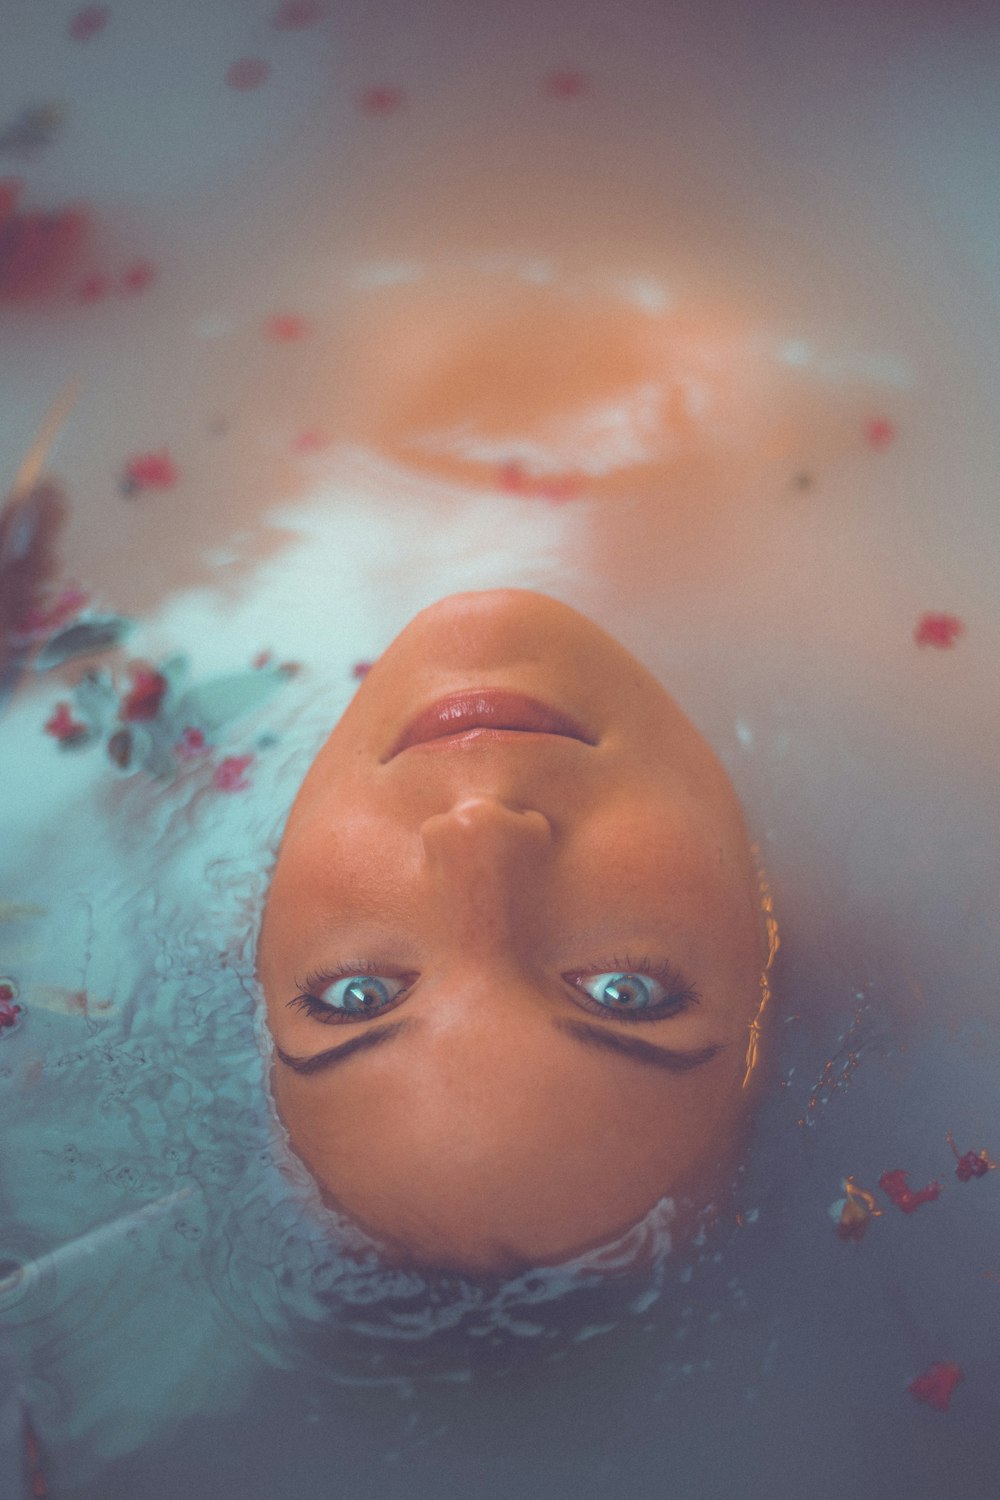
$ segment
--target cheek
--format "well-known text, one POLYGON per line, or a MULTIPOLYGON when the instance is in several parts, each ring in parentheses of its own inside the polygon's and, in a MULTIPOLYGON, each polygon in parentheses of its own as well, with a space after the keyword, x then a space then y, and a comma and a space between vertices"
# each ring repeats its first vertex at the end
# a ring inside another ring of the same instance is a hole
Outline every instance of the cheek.
POLYGON ((722 1020, 728 1034, 732 1025, 749 1018, 755 1008, 761 961, 755 878, 749 853, 725 833, 701 829, 695 821, 696 810, 688 810, 687 814, 646 827, 640 887, 648 909, 653 908, 676 947, 671 956, 695 981, 697 988, 722 1008, 722 1020))
MULTIPOLYGON (((341 877, 335 856, 334 839, 321 831, 318 824, 315 831, 306 830, 286 839, 279 854, 268 890, 257 947, 257 975, 266 992, 290 996, 294 985, 294 975, 301 972, 304 950, 313 936, 329 924, 331 913, 341 909, 341 877)), ((269 1021, 275 1020, 274 1004, 269 1002, 269 1021)))

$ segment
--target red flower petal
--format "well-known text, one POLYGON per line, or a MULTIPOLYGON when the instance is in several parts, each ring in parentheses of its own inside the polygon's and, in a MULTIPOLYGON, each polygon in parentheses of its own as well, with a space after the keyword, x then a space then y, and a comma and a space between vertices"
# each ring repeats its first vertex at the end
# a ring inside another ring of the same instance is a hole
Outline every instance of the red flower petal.
POLYGON ((23 1009, 18 1005, 0 1001, 0 1030, 12 1027, 17 1023, 17 1019, 23 1009))
POLYGON ((910 1383, 908 1388, 914 1398, 927 1404, 939 1411, 947 1411, 954 1388, 965 1377, 961 1367, 954 1363, 941 1362, 931 1364, 925 1372, 910 1383))
POLYGON ((64 701, 58 703, 51 717, 44 725, 44 732, 52 736, 61 742, 72 741, 86 734, 87 730, 85 725, 73 719, 70 705, 64 701))
POLYGON ((225 758, 216 769, 213 778, 213 785, 220 790, 231 791, 247 789, 251 784, 243 777, 243 772, 252 762, 254 758, 252 754, 242 756, 225 758))
POLYGON ((405 97, 403 91, 397 88, 383 86, 370 88, 361 97, 359 104, 361 109, 368 114, 379 115, 388 115, 400 107, 405 97))
POLYGON ((91 302, 101 300, 108 292, 108 280, 106 276, 95 273, 85 279, 78 287, 78 299, 83 302, 91 302))
POLYGON ((956 1176, 963 1182, 986 1175, 988 1171, 996 1169, 997 1164, 991 1160, 985 1148, 977 1152, 970 1149, 963 1154, 959 1153, 951 1131, 947 1131, 946 1138, 956 1159, 956 1176))
POLYGON ((516 461, 510 461, 501 466, 499 477, 501 487, 508 491, 520 493, 527 489, 527 479, 521 464, 516 461))
POLYGON ((297 341, 305 336, 307 329, 307 325, 304 319, 297 315, 291 314, 277 314, 268 319, 265 329, 267 337, 276 342, 286 342, 297 341))
POLYGON ((506 491, 545 499, 557 503, 578 497, 581 490, 581 481, 578 476, 569 474, 533 478, 526 473, 519 461, 513 460, 502 465, 499 472, 499 484, 506 491))
POLYGON ((75 41, 86 41, 103 30, 107 24, 110 14, 110 7, 99 5, 90 5, 82 8, 73 15, 68 24, 68 34, 75 41))
POLYGON ((134 263, 126 269, 122 276, 122 284, 129 292, 141 292, 155 280, 157 274, 156 269, 150 262, 141 260, 134 263))
POLYGON ((10 206, 20 188, 18 183, 12 191, 8 183, 0 201, 0 300, 25 300, 43 297, 59 289, 66 278, 86 238, 89 218, 82 209, 72 208, 49 212, 13 213, 10 206))
POLYGON ((545 91, 551 96, 561 98, 570 98, 577 97, 586 91, 588 85, 585 76, 577 71, 567 70, 556 70, 548 74, 544 82, 545 91))
POLYGON ((953 647, 958 636, 964 632, 964 624, 958 617, 944 613, 925 613, 920 619, 914 631, 914 639, 919 646, 930 645, 941 648, 953 647))
POLYGON ((323 434, 313 429, 307 429, 299 433, 293 441, 293 447, 296 452, 303 455, 320 451, 329 446, 330 439, 323 434))
POLYGON ((157 671, 143 665, 132 665, 129 670, 133 680, 133 687, 121 702, 119 717, 125 722, 147 721, 155 719, 168 686, 167 680, 157 671))
POLYGON ((913 1212, 923 1203, 936 1200, 940 1192, 940 1185, 936 1180, 917 1191, 910 1189, 907 1181, 908 1173, 900 1169, 883 1173, 879 1180, 879 1187, 902 1212, 909 1214, 913 1212))
POLYGON ((313 24, 324 18, 327 12, 325 5, 318 3, 318 0, 286 0, 273 15, 272 24, 276 29, 283 30, 299 29, 313 24))
POLYGON ((866 424, 866 436, 870 445, 874 447, 884 447, 890 444, 896 436, 896 430, 892 422, 884 418, 873 418, 866 424))
POLYGON ((185 728, 180 739, 173 747, 175 755, 181 760, 191 760, 204 753, 208 749, 203 730, 189 726, 185 728))
POLYGON ((125 479, 132 488, 164 489, 173 487, 178 481, 179 473, 167 450, 163 449, 158 452, 135 456, 126 463, 125 479))

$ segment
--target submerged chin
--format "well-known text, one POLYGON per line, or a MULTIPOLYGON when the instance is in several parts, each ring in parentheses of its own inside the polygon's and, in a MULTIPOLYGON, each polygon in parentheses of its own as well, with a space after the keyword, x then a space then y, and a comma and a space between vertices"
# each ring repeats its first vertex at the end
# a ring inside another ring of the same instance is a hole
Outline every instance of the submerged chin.
POLYGON ((438 1198, 431 1194, 404 1196, 390 1192, 345 1193, 336 1180, 314 1175, 323 1203, 358 1227, 376 1246, 385 1265, 483 1278, 512 1278, 531 1269, 566 1265, 579 1259, 620 1269, 642 1270, 649 1260, 691 1240, 701 1227, 726 1213, 734 1177, 732 1161, 701 1184, 701 1191, 653 1191, 624 1207, 615 1193, 602 1194, 597 1188, 583 1201, 573 1202, 531 1193, 518 1202, 487 1180, 483 1187, 438 1198))

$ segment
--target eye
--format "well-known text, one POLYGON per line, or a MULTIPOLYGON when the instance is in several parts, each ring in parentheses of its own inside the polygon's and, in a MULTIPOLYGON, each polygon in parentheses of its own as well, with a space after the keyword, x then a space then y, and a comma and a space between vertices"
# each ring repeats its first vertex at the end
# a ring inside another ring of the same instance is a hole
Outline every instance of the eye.
POLYGON ((574 974, 568 978, 591 1002, 584 1007, 598 1014, 611 1015, 626 1021, 651 1021, 683 1012, 699 1002, 699 996, 691 983, 670 964, 654 962, 648 959, 634 960, 627 957, 623 960, 613 960, 605 971, 595 974, 574 974))
POLYGON ((288 1003, 325 1023, 350 1022, 379 1016, 396 1006, 412 986, 406 980, 376 973, 365 964, 345 967, 335 973, 323 972, 307 975, 303 981, 296 981, 301 992, 288 1003))
MULTIPOLYGON (((683 1012, 700 1001, 694 986, 669 963, 627 958, 611 960, 603 971, 576 971, 564 977, 582 993, 581 1003, 590 1012, 624 1021, 654 1021, 683 1012)), ((307 975, 304 980, 296 981, 300 992, 287 1003, 325 1024, 361 1021, 385 1014, 405 999, 418 975, 391 976, 376 972, 380 965, 362 962, 332 972, 324 971, 307 975)))

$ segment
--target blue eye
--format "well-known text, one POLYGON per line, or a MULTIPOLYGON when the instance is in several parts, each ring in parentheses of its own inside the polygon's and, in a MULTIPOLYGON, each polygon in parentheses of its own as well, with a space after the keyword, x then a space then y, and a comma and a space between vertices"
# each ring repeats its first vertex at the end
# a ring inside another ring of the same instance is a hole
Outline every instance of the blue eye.
POLYGON ((342 979, 330 986, 327 992, 318 998, 332 1009, 351 1015, 371 1014, 381 1009, 394 998, 383 981, 373 976, 353 976, 347 979, 342 979))
MULTIPOLYGON (((683 1012, 700 1001, 692 984, 671 965, 646 958, 638 959, 613 959, 607 968, 597 973, 582 971, 563 976, 583 993, 582 1005, 593 1013, 623 1021, 654 1021, 683 1012)), ((332 972, 317 972, 298 982, 300 991, 288 1004, 329 1025, 380 1017, 405 999, 419 975, 413 974, 394 978, 374 971, 383 965, 360 963, 332 972)))
POLYGON ((651 981, 644 976, 624 974, 608 974, 596 976, 596 982, 601 988, 601 993, 592 997, 600 1004, 610 1010, 626 1010, 631 1011, 648 1009, 654 1001, 651 981))
POLYGON ((379 1015, 394 1007, 409 987, 405 982, 366 972, 361 965, 336 974, 320 973, 309 975, 300 984, 300 993, 289 1003, 324 1021, 355 1020, 379 1015), (393 991, 392 985, 400 986, 393 991))
POLYGON ((637 961, 627 959, 614 968, 597 974, 573 975, 573 983, 583 991, 591 1003, 586 1007, 598 1013, 609 1014, 627 1020, 657 1020, 664 1016, 676 1014, 697 1003, 699 998, 693 986, 671 965, 644 959, 637 961), (594 986, 594 992, 586 986, 594 986))

